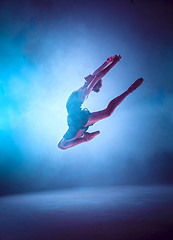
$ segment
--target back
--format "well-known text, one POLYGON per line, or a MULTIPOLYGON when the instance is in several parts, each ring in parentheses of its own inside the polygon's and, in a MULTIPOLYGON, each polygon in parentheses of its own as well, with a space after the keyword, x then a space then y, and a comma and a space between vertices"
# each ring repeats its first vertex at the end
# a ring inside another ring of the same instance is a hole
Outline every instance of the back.
POLYGON ((67 112, 70 114, 75 114, 81 111, 81 109, 82 101, 79 99, 78 94, 79 91, 77 90, 73 92, 72 93, 69 97, 66 104, 67 112))

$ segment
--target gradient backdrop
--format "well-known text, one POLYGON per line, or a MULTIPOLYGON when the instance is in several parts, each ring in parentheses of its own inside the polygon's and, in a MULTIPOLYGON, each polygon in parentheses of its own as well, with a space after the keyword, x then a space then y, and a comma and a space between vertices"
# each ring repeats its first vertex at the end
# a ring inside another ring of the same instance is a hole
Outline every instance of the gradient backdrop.
POLYGON ((22 1, 18 0, 0 0, 0 191, 1 195, 14 193, 70 187, 97 186, 119 184, 142 184, 173 183, 173 78, 173 4, 171 0, 121 0, 84 0, 80 1, 33 0, 22 1), (91 127, 90 131, 100 130, 101 134, 91 141, 64 151, 57 148, 57 143, 63 135, 67 129, 65 104, 70 93, 83 84, 83 78, 92 72, 104 62, 106 58, 116 54, 122 54, 122 60, 103 78, 103 86, 99 94, 92 93, 84 105, 91 111, 101 110, 106 107, 110 100, 125 91, 133 81, 140 77, 144 78, 144 84, 127 98, 115 111, 111 117, 100 122, 91 127))

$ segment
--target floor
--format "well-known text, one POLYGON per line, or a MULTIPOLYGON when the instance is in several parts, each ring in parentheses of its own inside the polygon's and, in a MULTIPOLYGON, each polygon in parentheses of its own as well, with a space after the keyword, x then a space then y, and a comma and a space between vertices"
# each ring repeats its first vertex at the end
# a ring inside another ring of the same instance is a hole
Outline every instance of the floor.
POLYGON ((101 240, 103 239, 110 240, 114 239, 119 240, 137 239, 142 240, 157 239, 173 239, 173 186, 169 185, 158 185, 154 186, 115 186, 99 188, 82 188, 56 191, 33 193, 1 197, 0 200, 0 240, 55 240, 72 239, 76 240, 86 239, 101 240))

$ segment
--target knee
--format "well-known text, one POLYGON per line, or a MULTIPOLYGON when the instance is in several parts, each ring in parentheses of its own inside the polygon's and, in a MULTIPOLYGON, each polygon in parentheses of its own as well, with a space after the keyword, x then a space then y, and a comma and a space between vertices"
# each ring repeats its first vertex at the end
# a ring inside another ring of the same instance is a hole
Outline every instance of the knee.
POLYGON ((63 143, 62 144, 62 139, 57 145, 58 148, 62 150, 66 150, 66 149, 63 143))
POLYGON ((112 112, 110 108, 107 107, 105 113, 106 113, 106 117, 107 117, 111 116, 112 112))
POLYGON ((59 149, 64 150, 66 149, 64 148, 62 144, 61 146, 61 143, 58 143, 57 146, 59 149))
POLYGON ((57 147, 62 150, 63 150, 67 149, 65 148, 60 144, 58 143, 57 147))

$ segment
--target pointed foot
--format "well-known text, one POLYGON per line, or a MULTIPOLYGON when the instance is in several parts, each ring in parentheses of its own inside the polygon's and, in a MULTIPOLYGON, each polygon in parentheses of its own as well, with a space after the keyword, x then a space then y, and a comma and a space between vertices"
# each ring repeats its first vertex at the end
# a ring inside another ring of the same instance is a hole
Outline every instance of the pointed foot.
POLYGON ((129 92, 131 93, 135 90, 140 86, 141 86, 144 80, 143 78, 140 78, 136 80, 128 89, 129 92))
POLYGON ((84 141, 90 141, 91 140, 99 134, 100 134, 100 131, 97 131, 95 132, 90 133, 86 132, 84 133, 84 137, 82 137, 86 140, 84 141))

